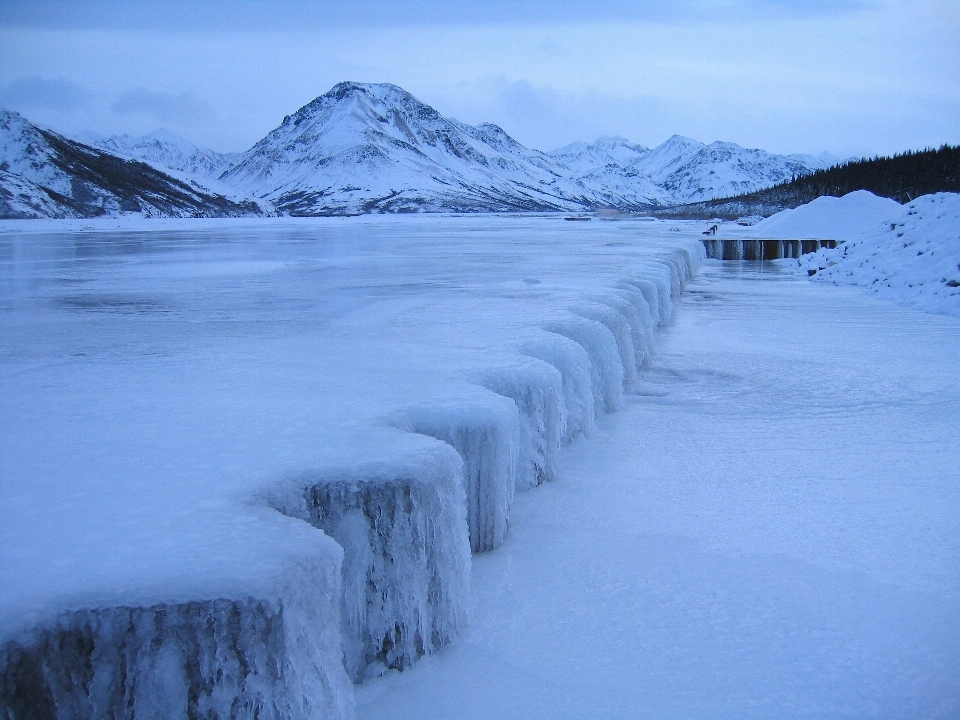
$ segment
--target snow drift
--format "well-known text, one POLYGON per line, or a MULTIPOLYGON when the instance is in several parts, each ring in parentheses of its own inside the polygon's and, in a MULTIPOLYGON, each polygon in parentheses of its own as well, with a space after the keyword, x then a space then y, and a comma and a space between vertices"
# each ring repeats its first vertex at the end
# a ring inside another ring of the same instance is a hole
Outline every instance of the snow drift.
POLYGON ((889 214, 882 223, 860 233, 833 250, 824 249, 800 259, 800 267, 818 281, 861 286, 897 303, 929 312, 960 316, 960 195, 952 193, 939 193, 921 197, 889 214))
POLYGON ((902 206, 894 200, 879 197, 861 189, 841 197, 824 196, 797 208, 784 210, 755 224, 748 236, 787 239, 830 239, 840 241, 852 240, 873 227, 902 212, 902 206))

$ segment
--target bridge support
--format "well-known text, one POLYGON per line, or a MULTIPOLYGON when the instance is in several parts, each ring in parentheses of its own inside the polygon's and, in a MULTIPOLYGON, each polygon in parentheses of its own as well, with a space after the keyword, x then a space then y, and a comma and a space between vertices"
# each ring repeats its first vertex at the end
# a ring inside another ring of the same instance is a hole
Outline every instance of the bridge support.
POLYGON ((833 248, 837 246, 837 240, 791 240, 744 238, 731 239, 727 238, 721 239, 711 237, 702 239, 708 258, 724 260, 743 260, 750 261, 771 260, 785 258, 798 258, 804 254, 815 252, 822 247, 833 248))

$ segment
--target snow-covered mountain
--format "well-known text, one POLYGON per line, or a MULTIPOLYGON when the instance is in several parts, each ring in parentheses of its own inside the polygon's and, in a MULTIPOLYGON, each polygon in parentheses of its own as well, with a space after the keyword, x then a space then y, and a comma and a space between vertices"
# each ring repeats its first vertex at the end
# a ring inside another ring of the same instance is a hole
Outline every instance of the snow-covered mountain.
POLYGON ((550 155, 572 169, 576 180, 595 193, 606 193, 611 198, 618 194, 637 204, 655 204, 666 205, 700 201, 755 191, 832 164, 824 159, 798 155, 786 156, 775 155, 762 150, 747 149, 733 143, 717 142, 707 145, 686 137, 675 135, 655 148, 648 150, 619 139, 604 138, 592 145, 577 143, 552 151, 550 155), (612 146, 621 151, 617 156, 607 150, 612 146))
POLYGON ((253 202, 237 202, 166 174, 145 163, 122 158, 102 150, 96 149, 35 126, 16 113, 0 110, 0 217, 12 218, 59 217, 87 217, 135 213, 151 216, 193 217, 259 215, 263 211, 253 202))
POLYGON ((639 160, 650 153, 650 149, 643 146, 630 143, 626 138, 605 136, 600 138, 592 144, 578 141, 548 153, 575 173, 588 172, 607 165, 614 165, 625 167, 639 160))
POLYGON ((205 179, 216 178, 235 157, 235 153, 224 154, 205 148, 200 148, 187 140, 163 128, 143 137, 134 137, 124 134, 99 139, 86 143, 120 156, 145 162, 162 170, 172 170, 205 179))
MULTIPOLYGON (((549 153, 523 147, 498 126, 486 123, 474 127, 445 117, 395 85, 343 82, 284 119, 283 123, 246 152, 232 156, 203 149, 163 129, 141 138, 122 135, 86 139, 99 150, 56 136, 57 142, 122 164, 131 160, 160 174, 187 191, 242 206, 254 206, 252 198, 283 213, 298 215, 354 214, 368 212, 574 211, 608 207, 629 210, 644 210, 752 192, 832 164, 828 159, 797 155, 782 156, 718 141, 709 145, 676 134, 653 150, 617 137, 604 137, 591 144, 577 142, 549 153)), ((71 204, 62 202, 76 179, 62 163, 32 153, 32 141, 15 141, 14 125, 28 122, 7 112, 1 184, 8 214, 51 215, 51 201, 69 215, 71 204)), ((84 212, 130 212, 136 203, 115 200, 129 190, 122 187, 129 179, 112 178, 121 184, 104 195, 92 194, 84 212)), ((54 134, 34 128, 32 137, 49 145, 54 134)), ((189 202, 178 211, 176 202, 163 212, 199 212, 189 202)), ((143 193, 146 214, 160 212, 143 193)))
POLYGON ((343 82, 285 119, 282 124, 236 160, 219 179, 273 203, 279 210, 293 214, 326 214, 367 212, 444 211, 570 210, 592 205, 594 200, 569 175, 568 169, 548 155, 521 146, 496 125, 484 124, 474 127, 444 117, 396 85, 343 82))
POLYGON ((774 155, 763 150, 747 149, 733 143, 715 142, 701 148, 660 181, 661 185, 676 199, 685 202, 694 202, 749 193, 825 167, 823 163, 815 163, 785 156, 774 155))

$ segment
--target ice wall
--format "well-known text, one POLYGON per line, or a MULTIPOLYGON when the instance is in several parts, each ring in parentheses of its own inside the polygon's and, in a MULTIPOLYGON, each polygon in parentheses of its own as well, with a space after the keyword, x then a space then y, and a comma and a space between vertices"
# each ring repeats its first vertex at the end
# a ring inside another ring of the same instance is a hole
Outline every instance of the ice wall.
POLYGON ((571 314, 562 319, 544 324, 544 329, 570 339, 583 347, 588 357, 592 384, 592 392, 596 413, 615 412, 621 408, 623 400, 624 368, 616 336, 603 323, 571 314))
POLYGON ((506 536, 516 486, 518 453, 520 440, 520 419, 517 404, 509 398, 490 392, 478 397, 429 406, 411 407, 391 420, 398 428, 436 438, 452 446, 463 460, 463 489, 466 495, 466 516, 470 547, 474 553, 498 548, 506 536))
POLYGON ((467 540, 462 460, 447 444, 422 442, 394 462, 330 469, 296 478, 292 483, 297 489, 272 500, 282 512, 300 518, 321 529, 343 547, 341 613, 344 667, 355 682, 390 669, 403 670, 424 654, 432 653, 450 642, 463 628, 469 616, 470 551, 467 540))
POLYGON ((561 388, 565 413, 565 421, 561 426, 561 442, 568 443, 580 435, 591 435, 595 428, 596 404, 594 398, 593 381, 590 357, 582 345, 564 336, 552 333, 545 333, 541 337, 524 342, 517 348, 521 353, 546 362, 557 370, 561 379, 561 388))
POLYGON ((489 369, 480 374, 479 383, 494 392, 514 401, 519 413, 518 461, 516 475, 516 490, 526 490, 554 479, 557 471, 557 455, 561 441, 567 432, 567 406, 564 395, 564 384, 560 370, 549 363, 531 357, 521 359, 514 365, 489 369))
POLYGON ((340 636, 336 629, 339 589, 339 563, 324 560, 299 569, 273 597, 202 600, 137 607, 90 608, 61 613, 0 646, 0 715, 7 719, 50 718, 73 720, 104 718, 146 720, 174 718, 263 719, 342 718, 352 715, 353 695, 341 662, 340 636))

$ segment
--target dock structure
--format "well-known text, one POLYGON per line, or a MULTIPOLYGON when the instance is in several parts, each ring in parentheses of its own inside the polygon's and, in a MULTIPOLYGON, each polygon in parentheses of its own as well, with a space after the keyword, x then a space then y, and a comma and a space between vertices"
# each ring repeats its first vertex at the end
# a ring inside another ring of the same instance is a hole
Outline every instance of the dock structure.
POLYGON ((702 239, 708 258, 724 260, 750 260, 754 261, 787 258, 798 258, 804 254, 815 252, 822 247, 836 248, 838 241, 827 239, 820 240, 814 239, 793 240, 748 238, 724 238, 706 237, 702 239))

